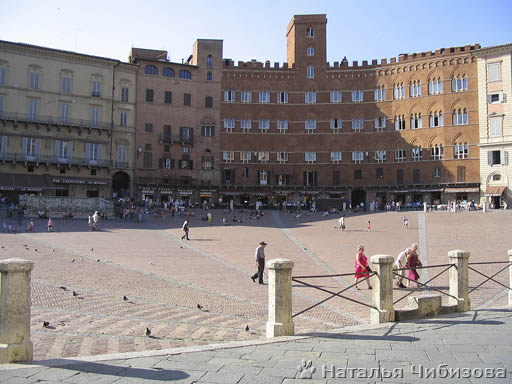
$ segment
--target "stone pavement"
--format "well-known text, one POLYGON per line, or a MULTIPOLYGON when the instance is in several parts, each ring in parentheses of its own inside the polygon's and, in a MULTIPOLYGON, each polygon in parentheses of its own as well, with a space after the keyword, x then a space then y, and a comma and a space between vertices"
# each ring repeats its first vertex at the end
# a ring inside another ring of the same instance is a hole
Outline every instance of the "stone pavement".
POLYGON ((27 383, 155 383, 165 381, 176 383, 268 384, 365 382, 370 383, 429 383, 443 380, 452 383, 512 383, 512 308, 478 310, 462 314, 398 323, 390 323, 377 326, 360 326, 329 332, 320 332, 301 337, 280 338, 275 342, 259 341, 248 341, 229 344, 80 358, 39 361, 32 364, 8 364, 0 366, 0 383, 10 384, 27 383))
MULTIPOLYGON (((85 220, 55 220, 55 233, 46 233, 46 221, 36 220, 36 232, 12 235, 0 234, 0 259, 19 257, 34 261, 32 301, 32 336, 35 360, 154 350, 226 342, 260 339, 264 337, 267 308, 267 286, 254 285, 249 276, 255 272, 254 249, 259 241, 266 240, 267 259, 282 257, 295 261, 293 275, 318 275, 352 272, 357 244, 365 243, 367 256, 379 253, 395 255, 412 242, 419 242, 425 265, 446 263, 448 250, 459 248, 471 251, 471 261, 487 261, 506 260, 507 249, 512 249, 510 223, 512 212, 428 212, 388 212, 348 215, 346 219, 347 231, 336 230, 338 216, 323 217, 321 213, 304 213, 300 216, 269 210, 262 220, 249 220, 246 213, 236 212, 245 222, 240 225, 222 226, 222 210, 213 210, 214 225, 199 220, 197 211, 191 222, 191 241, 180 241, 183 217, 148 218, 142 223, 116 220, 103 222, 101 232, 88 232, 85 220), (146 326, 153 331, 154 339, 143 336, 146 326), (409 218, 409 228, 405 229, 402 224, 404 214, 409 218), (366 232, 366 222, 371 219, 372 231, 366 232), (43 321, 50 321, 50 327, 42 328, 43 321), (73 290, 79 293, 78 298, 70 294, 73 290)), ((300 334, 368 323, 369 309, 353 302, 335 298, 295 318, 296 330, 300 334)), ((490 281, 471 294, 473 308, 505 305, 504 288, 490 281)), ((324 298, 327 294, 296 283, 293 288, 294 314, 324 298)), ((353 283, 352 277, 306 279, 333 291, 353 283)), ((368 304, 371 291, 351 289, 344 293, 349 298, 368 304)), ((444 273, 432 282, 438 288, 446 291, 448 274, 444 273)), ((501 267, 495 265, 478 267, 489 276, 501 267)), ((483 276, 470 272, 471 287, 484 280, 483 276)), ((496 279, 508 285, 508 273, 502 272, 496 279)), ((412 290, 394 290, 396 300, 412 290)), ((426 280, 427 272, 422 270, 422 279, 426 280)), ((407 300, 402 300, 397 306, 404 306, 407 300)))

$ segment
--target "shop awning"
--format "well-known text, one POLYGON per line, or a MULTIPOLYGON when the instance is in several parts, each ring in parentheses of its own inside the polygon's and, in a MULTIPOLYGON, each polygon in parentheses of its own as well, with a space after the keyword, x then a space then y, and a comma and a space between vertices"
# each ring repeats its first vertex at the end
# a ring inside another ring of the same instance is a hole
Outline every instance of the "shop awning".
POLYGON ((444 191, 446 193, 477 193, 480 191, 479 187, 462 187, 460 188, 445 188, 444 191))
POLYGON ((22 191, 34 191, 36 192, 41 191, 44 189, 56 189, 53 185, 48 183, 44 175, 13 174, 0 173, 0 190, 7 191, 13 191, 17 190, 22 191))
POLYGON ((293 167, 287 166, 283 166, 279 167, 275 167, 274 170, 274 174, 277 175, 292 175, 294 174, 293 169, 293 167))
POLYGON ((500 196, 503 194, 507 187, 505 186, 488 186, 484 194, 487 196, 500 196))

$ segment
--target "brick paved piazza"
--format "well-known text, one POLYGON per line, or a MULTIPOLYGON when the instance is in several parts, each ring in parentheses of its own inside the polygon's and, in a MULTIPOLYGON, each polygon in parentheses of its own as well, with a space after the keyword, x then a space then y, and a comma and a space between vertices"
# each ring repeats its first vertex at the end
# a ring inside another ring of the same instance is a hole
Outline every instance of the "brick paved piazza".
MULTIPOLYGON (((141 223, 114 220, 102 223, 101 232, 88 232, 85 220, 55 221, 56 233, 46 233, 45 222, 36 220, 36 232, 1 235, 0 258, 21 257, 36 262, 32 277, 32 335, 35 359, 92 355, 215 343, 264 337, 268 287, 252 283, 249 276, 255 272, 254 250, 259 241, 264 240, 269 244, 266 249, 267 259, 283 257, 295 261, 294 275, 313 275, 352 272, 357 244, 364 242, 367 256, 378 254, 395 255, 413 241, 419 243, 423 264, 447 264, 447 252, 452 249, 463 249, 471 252, 471 261, 507 260, 507 249, 512 249, 511 212, 431 212, 390 212, 350 215, 346 219, 347 231, 336 230, 338 216, 323 217, 319 212, 299 217, 291 214, 269 210, 262 220, 249 220, 246 213, 235 213, 243 218, 244 224, 222 226, 223 211, 213 211, 214 221, 212 225, 198 219, 199 210, 191 220, 190 241, 180 241, 183 217, 147 218, 141 223), (402 224, 404 214, 409 220, 409 228, 405 229, 402 224), (144 336, 146 327, 150 328, 154 337, 144 336), (50 321, 50 328, 41 327, 44 320, 50 321), (371 232, 366 231, 367 220, 371 220, 371 232), (73 289, 80 295, 74 298, 73 289)), ((369 308, 337 297, 295 319, 297 333, 302 334, 315 330, 328 330, 348 325, 369 323, 369 308)), ((491 282, 471 294, 473 309, 483 305, 507 305, 503 287, 491 282)), ((327 294, 294 283, 294 312, 309 307, 327 294)), ((327 289, 340 290, 353 282, 351 277, 315 279, 315 283, 327 289)), ((370 291, 349 289, 344 295, 361 302, 370 304, 370 291)), ((448 274, 444 273, 433 281, 434 286, 446 290, 448 274)), ((478 266, 487 275, 499 270, 501 265, 478 266)), ((476 286, 484 278, 471 271, 470 286, 476 286)), ((434 276, 439 269, 421 272, 423 281, 434 276)), ((499 280, 508 285, 508 274, 506 270, 498 275, 499 280)), ((410 291, 395 290, 395 299, 410 291)))

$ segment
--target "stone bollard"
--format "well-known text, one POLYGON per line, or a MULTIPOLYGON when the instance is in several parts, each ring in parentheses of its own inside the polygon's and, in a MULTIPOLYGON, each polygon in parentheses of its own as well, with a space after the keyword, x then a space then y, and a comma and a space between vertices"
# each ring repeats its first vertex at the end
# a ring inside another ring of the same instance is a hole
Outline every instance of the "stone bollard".
POLYGON ((377 273, 371 279, 373 289, 372 292, 372 303, 377 309, 371 309, 371 324, 378 324, 388 322, 393 322, 395 319, 395 314, 393 306, 393 277, 392 268, 394 260, 393 256, 387 255, 375 255, 371 257, 371 260, 373 271, 377 273))
POLYGON ((427 210, 427 204, 425 201, 423 204, 423 210, 426 214, 427 210))
MULTIPOLYGON (((512 265, 509 265, 509 284, 510 288, 508 296, 508 302, 509 306, 512 306, 512 265)), ((512 249, 510 249, 509 251, 508 249, 509 263, 512 264, 512 249)))
POLYGON ((269 338, 281 336, 294 336, 294 324, 292 318, 292 283, 291 276, 294 263, 289 260, 280 258, 271 260, 267 262, 268 274, 268 320, 266 324, 266 337, 269 338))
POLYGON ((31 361, 33 354, 33 347, 30 337, 30 318, 31 296, 30 292, 31 282, 31 271, 33 268, 33 262, 21 259, 13 258, 0 261, 0 363, 8 363, 18 361, 31 361))
POLYGON ((469 294, 468 271, 468 261, 470 256, 469 252, 461 250, 454 250, 447 252, 451 263, 456 266, 449 269, 449 294, 456 297, 449 297, 449 305, 457 305, 457 312, 469 311, 471 307, 470 302, 469 294))

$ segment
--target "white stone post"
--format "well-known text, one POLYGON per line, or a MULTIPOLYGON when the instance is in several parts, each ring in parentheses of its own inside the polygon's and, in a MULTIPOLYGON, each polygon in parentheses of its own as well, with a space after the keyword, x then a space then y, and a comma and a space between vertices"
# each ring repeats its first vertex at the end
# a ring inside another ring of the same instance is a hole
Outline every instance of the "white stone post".
POLYGON ((393 306, 393 277, 392 268, 394 260, 393 256, 387 255, 375 255, 371 257, 372 268, 376 275, 372 276, 371 281, 373 289, 372 292, 372 303, 377 309, 371 309, 371 324, 378 324, 388 322, 393 322, 395 319, 395 314, 393 306))
POLYGON ((294 336, 294 324, 292 318, 292 281, 291 279, 294 263, 290 260, 280 258, 267 261, 268 277, 268 320, 266 324, 266 337, 269 338, 281 336, 294 336))
POLYGON ((427 204, 425 201, 423 204, 423 209, 426 214, 427 211, 427 204))
POLYGON ((33 268, 33 262, 21 259, 13 258, 0 261, 0 363, 8 363, 18 361, 31 361, 33 356, 33 347, 30 337, 30 318, 31 296, 30 292, 31 282, 31 271, 33 268))
POLYGON ((460 312, 469 311, 471 307, 470 303, 469 294, 468 269, 468 264, 470 253, 462 250, 453 250, 448 252, 450 263, 455 266, 449 269, 449 294, 455 297, 449 297, 449 304, 453 305, 457 305, 457 311, 460 312))
MULTIPOLYGON (((512 306, 512 265, 510 265, 509 266, 509 279, 510 277, 509 284, 510 288, 508 296, 508 302, 509 306, 512 306)), ((512 249, 510 249, 509 251, 508 249, 509 262, 512 264, 512 249)))

